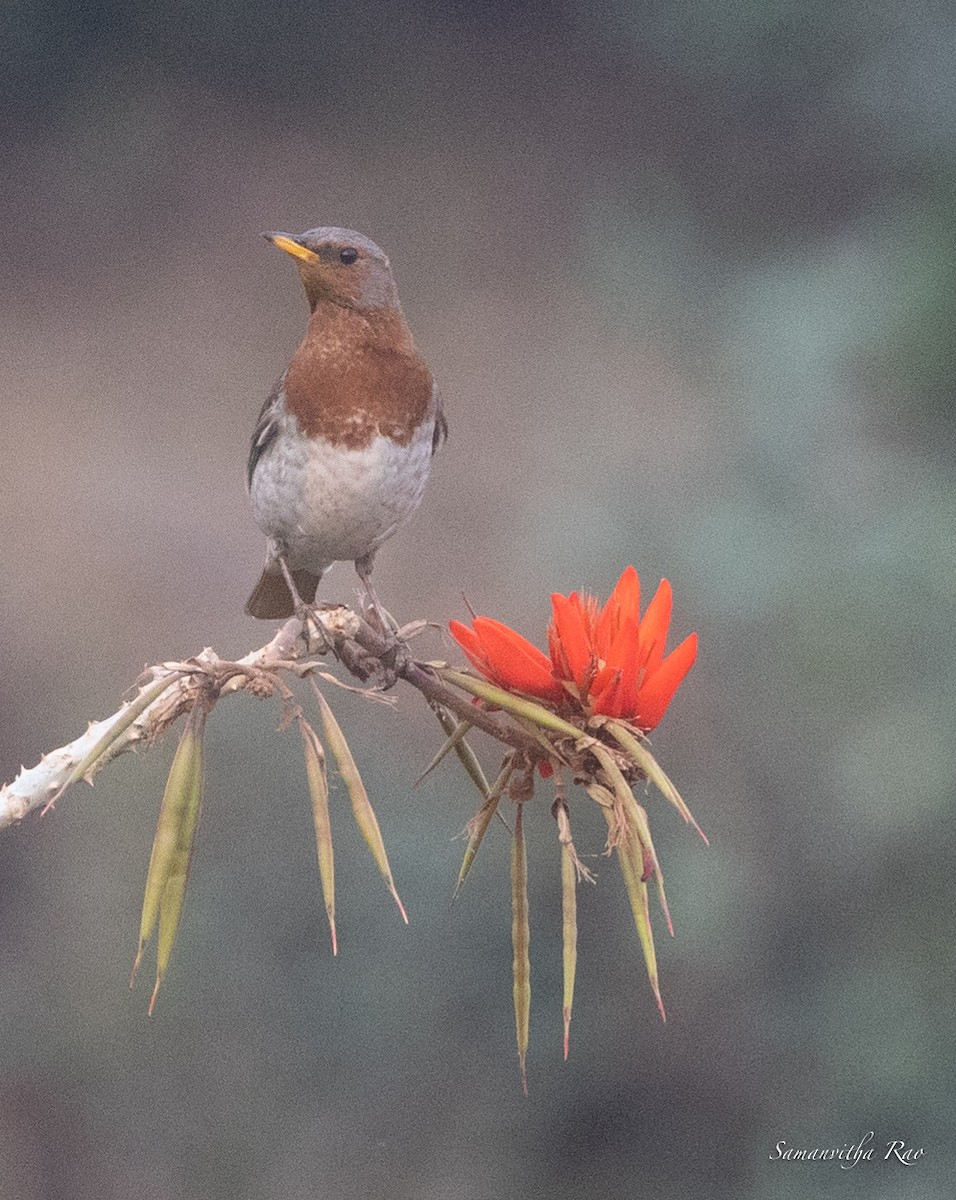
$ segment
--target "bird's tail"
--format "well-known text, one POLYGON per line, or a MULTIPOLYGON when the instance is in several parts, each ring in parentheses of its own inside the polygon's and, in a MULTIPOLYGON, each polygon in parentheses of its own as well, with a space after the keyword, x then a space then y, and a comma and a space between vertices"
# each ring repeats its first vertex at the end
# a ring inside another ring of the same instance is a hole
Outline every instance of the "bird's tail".
MULTIPOLYGON (((263 571, 245 606, 246 613, 259 619, 280 619, 293 615, 294 605, 291 593, 281 572, 277 569, 266 567, 263 571)), ((305 570, 296 570, 289 573, 302 600, 309 604, 313 602, 321 576, 305 570)))

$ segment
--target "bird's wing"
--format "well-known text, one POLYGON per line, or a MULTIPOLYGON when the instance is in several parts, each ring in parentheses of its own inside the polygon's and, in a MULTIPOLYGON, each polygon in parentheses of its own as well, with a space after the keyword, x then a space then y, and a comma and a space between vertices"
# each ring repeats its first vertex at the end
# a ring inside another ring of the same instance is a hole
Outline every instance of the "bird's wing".
POLYGON ((253 434, 247 467, 247 485, 251 486, 253 475, 260 460, 279 433, 279 419, 282 409, 282 390, 284 379, 284 373, 276 383, 263 405, 253 434))
POLYGON ((435 421, 432 444, 432 453, 435 453, 448 436, 448 424, 443 409, 443 401, 437 384, 433 384, 433 397, 435 408, 435 421))

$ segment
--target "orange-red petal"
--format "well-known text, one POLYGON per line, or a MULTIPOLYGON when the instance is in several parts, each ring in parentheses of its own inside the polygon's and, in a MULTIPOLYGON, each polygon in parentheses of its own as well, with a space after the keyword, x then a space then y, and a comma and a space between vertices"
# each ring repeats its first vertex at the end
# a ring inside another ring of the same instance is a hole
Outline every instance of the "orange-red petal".
POLYGON ((490 668, 479 639, 473 629, 452 618, 449 622, 449 630, 474 667, 487 677, 489 676, 490 668))
POLYGON ((593 649, 596 625, 600 612, 601 607, 595 597, 587 594, 581 596, 575 591, 569 598, 581 611, 589 644, 593 649))
POLYGON ((547 631, 550 658, 506 624, 486 617, 474 617, 472 629, 455 620, 449 623, 450 631, 474 667, 499 686, 559 704, 572 698, 587 711, 630 720, 646 730, 656 727, 697 655, 697 636, 693 633, 665 659, 664 654, 672 607, 672 592, 669 582, 663 578, 642 619, 640 615, 640 581, 636 571, 631 565, 623 571, 603 608, 592 596, 552 594, 553 616, 547 631))
POLYGON ((552 597, 553 617, 552 625, 554 636, 548 638, 552 649, 552 663, 556 673, 574 681, 582 692, 589 674, 593 657, 584 617, 578 598, 575 593, 570 597, 555 593, 552 597), (554 650, 556 645, 561 649, 556 656, 554 650))
POLYGON ((547 626, 547 640, 550 657, 554 673, 559 679, 571 679, 571 672, 569 664, 554 623, 552 619, 547 626))
POLYGON ((692 633, 664 659, 660 666, 645 681, 640 690, 635 721, 644 730, 653 729, 659 723, 678 688, 695 661, 697 652, 697 633, 692 633))
POLYGON ((607 665, 615 668, 619 673, 618 698, 620 706, 620 713, 611 715, 626 715, 635 711, 638 695, 639 672, 641 667, 641 659, 638 622, 636 614, 628 614, 623 617, 621 626, 613 643, 609 648, 607 654, 607 665))
POLYGON ((616 638, 625 619, 632 616, 636 622, 639 617, 640 595, 640 584, 638 575, 634 566, 628 566, 621 575, 597 620, 594 641, 598 657, 607 660, 608 650, 616 638))
POLYGON ((621 702, 621 673, 617 670, 599 693, 592 693, 591 698, 592 711, 610 717, 628 716, 621 702))
POLYGON ((640 660, 645 669, 645 679, 655 671, 661 663, 672 610, 672 590, 668 580, 662 579, 657 591, 649 604, 640 624, 639 636, 641 649, 640 660))
POLYGON ((614 667, 606 665, 597 671, 592 681, 589 689, 592 696, 596 696, 606 688, 620 672, 614 667))
POLYGON ((564 691, 553 675, 549 658, 536 647, 507 625, 490 618, 478 616, 473 621, 474 630, 496 682, 509 689, 553 700, 559 699, 564 691))

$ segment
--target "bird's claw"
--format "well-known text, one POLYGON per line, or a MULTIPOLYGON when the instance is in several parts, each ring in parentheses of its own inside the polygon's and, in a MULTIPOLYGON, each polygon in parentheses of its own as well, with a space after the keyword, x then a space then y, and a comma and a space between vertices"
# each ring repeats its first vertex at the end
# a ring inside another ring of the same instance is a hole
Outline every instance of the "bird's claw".
POLYGON ((322 623, 318 620, 316 606, 303 603, 296 607, 296 616, 302 623, 311 652, 322 655, 332 652, 334 648, 331 640, 322 623))
POLYGON ((309 645, 315 645, 315 652, 321 654, 329 653, 333 648, 332 642, 318 618, 316 605, 306 602, 299 593, 294 580, 283 555, 279 555, 278 562, 292 599, 294 616, 301 623, 309 645))
POLYGON ((406 643, 399 637, 393 634, 387 641, 387 649, 380 659, 386 672, 394 676, 389 686, 391 686, 407 667, 411 659, 410 651, 406 643))
POLYGON ((362 611, 363 618, 370 626, 387 641, 400 633, 397 621, 388 611, 383 608, 374 595, 367 595, 363 598, 362 611))
POLYGON ((386 647, 379 653, 369 654, 367 658, 368 672, 366 678, 374 678, 376 690, 386 691, 392 688, 403 674, 411 658, 409 649, 403 640, 394 633, 388 632, 382 636, 386 647))

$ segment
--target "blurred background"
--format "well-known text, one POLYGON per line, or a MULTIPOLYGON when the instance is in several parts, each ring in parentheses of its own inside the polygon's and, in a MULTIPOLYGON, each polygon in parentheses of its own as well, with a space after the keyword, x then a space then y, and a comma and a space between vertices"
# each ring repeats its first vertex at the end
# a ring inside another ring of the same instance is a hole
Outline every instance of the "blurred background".
MULTIPOLYGON (((111 712, 144 664, 213 648, 237 656, 266 641, 270 628, 242 615, 264 551, 243 490, 247 443, 262 400, 303 333, 307 308, 292 264, 259 239, 260 229, 356 226, 388 249, 411 325, 444 391, 451 429, 418 518, 380 553, 375 576, 382 599, 400 619, 464 617, 466 600, 543 644, 551 590, 608 592, 625 564, 675 586, 674 641, 697 629, 701 657, 652 743, 712 840, 708 850, 658 797, 649 803, 677 930, 672 942, 657 922, 667 1025, 658 1020, 622 887, 586 796, 573 801, 577 845, 600 876, 580 897, 579 975, 569 1063, 562 1064, 559 861, 546 788, 529 816, 533 984, 528 1100, 521 1093, 514 1050, 507 833, 494 826, 458 903, 449 905, 474 796, 450 763, 414 788, 441 735, 418 695, 406 689, 393 709, 332 693, 376 806, 411 926, 403 928, 338 790, 334 796, 340 958, 330 957, 300 748, 272 706, 244 698, 220 706, 208 725, 205 811, 179 943, 153 1020, 145 1018, 150 976, 127 992, 149 851, 174 739, 119 762, 56 809, 0 834, 0 1197, 4 1200, 581 1197, 945 1197, 956 1175, 953 918, 956 643, 956 362, 956 18, 945 3, 582 3, 135 3, 28 1, 4 9, 1 335, 6 451, 0 491, 0 778, 111 712), (872 1131, 877 1155, 859 1166, 773 1161, 774 1146, 839 1148, 872 1131), (926 1149, 916 1166, 881 1161, 890 1139, 926 1149)), ((355 598, 352 568, 339 565, 321 588, 325 600, 355 598)), ((432 631, 417 645, 426 657, 452 653, 432 631)))

